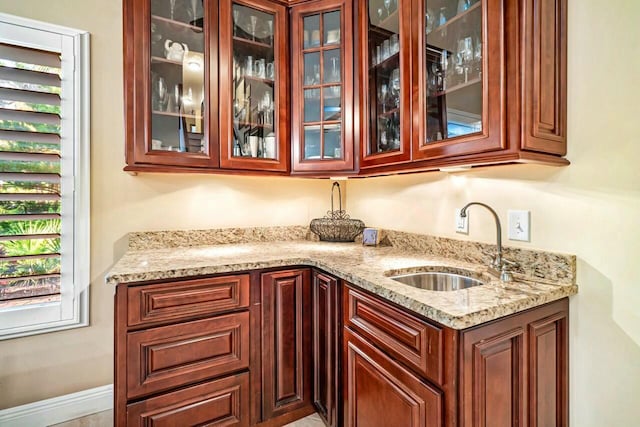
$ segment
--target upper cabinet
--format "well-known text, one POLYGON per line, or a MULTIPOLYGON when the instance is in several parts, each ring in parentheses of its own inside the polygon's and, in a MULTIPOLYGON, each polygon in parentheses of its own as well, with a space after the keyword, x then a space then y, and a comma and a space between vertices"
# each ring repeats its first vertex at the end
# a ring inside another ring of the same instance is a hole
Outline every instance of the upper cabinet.
POLYGON ((288 62, 286 8, 282 5, 264 1, 246 0, 220 0, 220 27, 220 55, 219 71, 220 93, 220 164, 222 168, 287 171, 289 149, 288 116, 288 62))
POLYGON ((502 0, 414 0, 414 24, 419 30, 414 33, 414 57, 418 59, 414 64, 414 75, 418 96, 413 99, 416 128, 413 137, 414 159, 438 158, 503 149, 506 142, 503 130, 506 87, 504 30, 505 14, 502 0))
POLYGON ((450 166, 471 166, 513 163, 537 163, 566 166, 567 55, 567 0, 290 0, 197 0, 124 0, 125 42, 125 86, 127 171, 189 171, 318 176, 344 175, 363 176, 438 169, 450 166))
POLYGON ((334 172, 353 171, 355 166, 354 137, 354 93, 353 16, 351 0, 322 0, 295 6, 292 10, 292 126, 293 172, 334 172))
POLYGON ((362 126, 362 167, 408 161, 411 157, 410 143, 411 131, 411 49, 410 40, 411 4, 410 0, 359 0, 360 20, 358 35, 360 43, 360 84, 359 88, 361 96, 360 118, 362 126))

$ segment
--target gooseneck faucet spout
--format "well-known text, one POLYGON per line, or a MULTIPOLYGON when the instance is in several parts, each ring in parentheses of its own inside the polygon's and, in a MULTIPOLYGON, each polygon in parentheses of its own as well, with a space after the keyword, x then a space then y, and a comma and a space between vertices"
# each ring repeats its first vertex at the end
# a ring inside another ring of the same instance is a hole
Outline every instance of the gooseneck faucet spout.
POLYGON ((497 233, 496 237, 497 241, 497 252, 495 257, 491 265, 499 272, 504 270, 505 265, 505 261, 503 258, 503 254, 501 232, 501 224, 498 216, 494 209, 487 205, 483 203, 477 202, 470 202, 461 209, 460 216, 464 219, 467 215, 467 210, 470 206, 475 205, 481 206, 485 208, 491 212, 495 220, 496 227, 497 233))

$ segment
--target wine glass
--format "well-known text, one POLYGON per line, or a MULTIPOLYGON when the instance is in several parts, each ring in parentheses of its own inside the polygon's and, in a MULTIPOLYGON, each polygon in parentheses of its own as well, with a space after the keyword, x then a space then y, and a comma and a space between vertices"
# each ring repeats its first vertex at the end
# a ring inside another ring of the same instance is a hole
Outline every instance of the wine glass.
POLYGON ((240 12, 238 9, 234 9, 233 12, 233 20, 234 24, 233 29, 233 35, 236 36, 237 36, 238 29, 239 23, 239 18, 240 12))
POLYGON ((273 26, 273 20, 269 19, 267 22, 268 26, 268 37, 271 45, 272 44, 273 44, 274 37, 273 26))
POLYGON ((198 0, 191 0, 191 6, 193 17, 192 25, 196 25, 197 19, 197 6, 198 0))
POLYGON ((256 28, 258 19, 255 15, 251 15, 250 18, 251 32, 253 40, 254 42, 256 39, 256 35, 255 37, 256 32, 256 28))
POLYGON ((382 84, 380 88, 380 94, 379 92, 380 101, 382 108, 382 112, 385 113, 386 111, 387 102, 388 96, 388 87, 386 84, 382 84))
POLYGON ((170 6, 170 19, 173 20, 174 20, 174 14, 175 10, 176 0, 169 0, 170 6))
POLYGON ((390 84, 390 93, 393 98, 393 102, 396 108, 400 105, 400 72, 399 68, 395 68, 392 72, 389 80, 390 84))
POLYGON ((338 65, 339 59, 338 57, 332 57, 331 60, 332 64, 331 75, 331 82, 339 82, 340 80, 340 69, 338 65))
POLYGON ((390 16, 390 9, 392 1, 393 0, 384 0, 384 6, 386 10, 387 14, 387 16, 390 16))

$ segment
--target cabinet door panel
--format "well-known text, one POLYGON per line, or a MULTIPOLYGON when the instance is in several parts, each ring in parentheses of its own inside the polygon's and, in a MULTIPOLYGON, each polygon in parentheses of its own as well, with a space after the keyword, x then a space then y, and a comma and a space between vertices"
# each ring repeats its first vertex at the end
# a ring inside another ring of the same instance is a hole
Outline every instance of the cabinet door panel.
POLYGON ((262 345, 263 377, 262 381, 263 395, 263 415, 266 420, 285 413, 311 405, 310 350, 311 352, 310 295, 310 276, 308 269, 279 272, 262 274, 262 285, 263 299, 262 303, 263 339, 262 345))
POLYGON ((132 427, 210 426, 241 427, 249 426, 249 386, 248 373, 243 373, 235 376, 213 381, 146 400, 127 406, 127 426, 132 427))
POLYGON ((289 161, 289 146, 288 55, 286 7, 275 2, 248 0, 221 0, 220 6, 220 164, 222 168, 287 172, 289 161))
POLYGON ((437 158, 475 153, 501 149, 505 147, 506 94, 505 31, 505 4, 504 0, 446 1, 438 3, 438 10, 430 0, 414 0, 413 23, 420 30, 412 32, 414 57, 419 59, 413 63, 414 93, 420 93, 413 100, 414 127, 413 138, 414 159, 437 158))
POLYGON ((217 108, 210 109, 211 102, 217 102, 217 28, 209 23, 217 21, 217 8, 213 0, 198 0, 187 7, 179 4, 173 7, 169 2, 157 0, 141 1, 125 0, 125 92, 127 163, 134 165, 148 164, 191 167, 214 167, 218 166, 217 145, 217 108))
POLYGON ((354 152, 354 117, 353 36, 353 16, 351 0, 320 0, 292 7, 292 50, 294 54, 292 65, 293 110, 292 120, 293 170, 297 172, 313 172, 352 171, 355 165, 354 152))
POLYGON ((524 5, 524 30, 522 34, 522 42, 524 46, 524 84, 522 140, 522 148, 526 150, 538 151, 561 155, 566 155, 567 63, 566 64, 567 33, 567 0, 525 0, 524 5))
POLYGON ((359 0, 359 18, 360 22, 358 51, 360 52, 360 82, 362 137, 361 165, 363 168, 405 162, 411 159, 411 52, 411 0, 359 0))
POLYGON ((345 327, 344 331, 345 413, 345 425, 351 427, 361 426, 372 427, 404 426, 409 427, 434 427, 442 425, 442 397, 440 392, 430 387, 396 363, 383 353, 367 343, 345 327))
POLYGON ((565 311, 532 323, 528 326, 529 352, 529 373, 528 377, 529 405, 529 426, 536 427, 559 427, 568 425, 568 414, 567 410, 568 392, 565 372, 566 374, 568 368, 567 339, 567 315, 565 311))
POLYGON ((338 280, 322 273, 314 272, 313 277, 313 359, 314 383, 313 400, 319 414, 328 426, 337 426, 338 382, 338 367, 340 343, 339 339, 338 280))

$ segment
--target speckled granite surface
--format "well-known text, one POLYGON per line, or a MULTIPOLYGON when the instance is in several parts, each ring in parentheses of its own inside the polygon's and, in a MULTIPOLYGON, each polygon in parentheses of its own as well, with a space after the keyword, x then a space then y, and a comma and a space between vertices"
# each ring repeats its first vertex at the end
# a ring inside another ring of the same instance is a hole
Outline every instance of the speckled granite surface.
MULTIPOLYGON (((300 227, 297 234, 284 227, 271 235, 284 233, 280 241, 263 241, 268 237, 261 232, 226 231, 235 239, 253 238, 248 243, 208 244, 193 245, 195 241, 187 241, 191 245, 169 245, 159 249, 160 241, 184 241, 188 233, 176 238, 165 235, 158 239, 148 237, 146 247, 138 232, 133 237, 134 243, 131 248, 113 267, 106 278, 108 284, 166 279, 243 271, 256 269, 303 265, 314 266, 442 324, 457 329, 463 329, 568 296, 576 294, 574 257, 559 255, 561 266, 573 260, 573 266, 562 267, 545 265, 544 271, 561 271, 568 277, 560 278, 561 273, 550 280, 538 278, 529 280, 518 274, 517 281, 510 283, 501 282, 488 274, 482 263, 470 262, 477 254, 467 257, 441 243, 443 257, 426 252, 419 238, 412 248, 405 240, 416 240, 409 235, 405 237, 387 232, 388 241, 397 244, 401 241, 411 249, 400 249, 394 246, 364 247, 359 244, 331 243, 301 240, 306 237, 305 227, 300 227), (408 272, 441 269, 460 269, 489 283, 485 285, 452 292, 439 292, 416 289, 390 279, 390 275, 408 272)), ((552 257, 531 262, 546 263, 555 261, 552 257)), ((482 253, 481 246, 472 246, 470 250, 482 253)), ((439 247, 435 240, 429 252, 439 247)), ((214 242, 222 242, 221 237, 214 242)))

